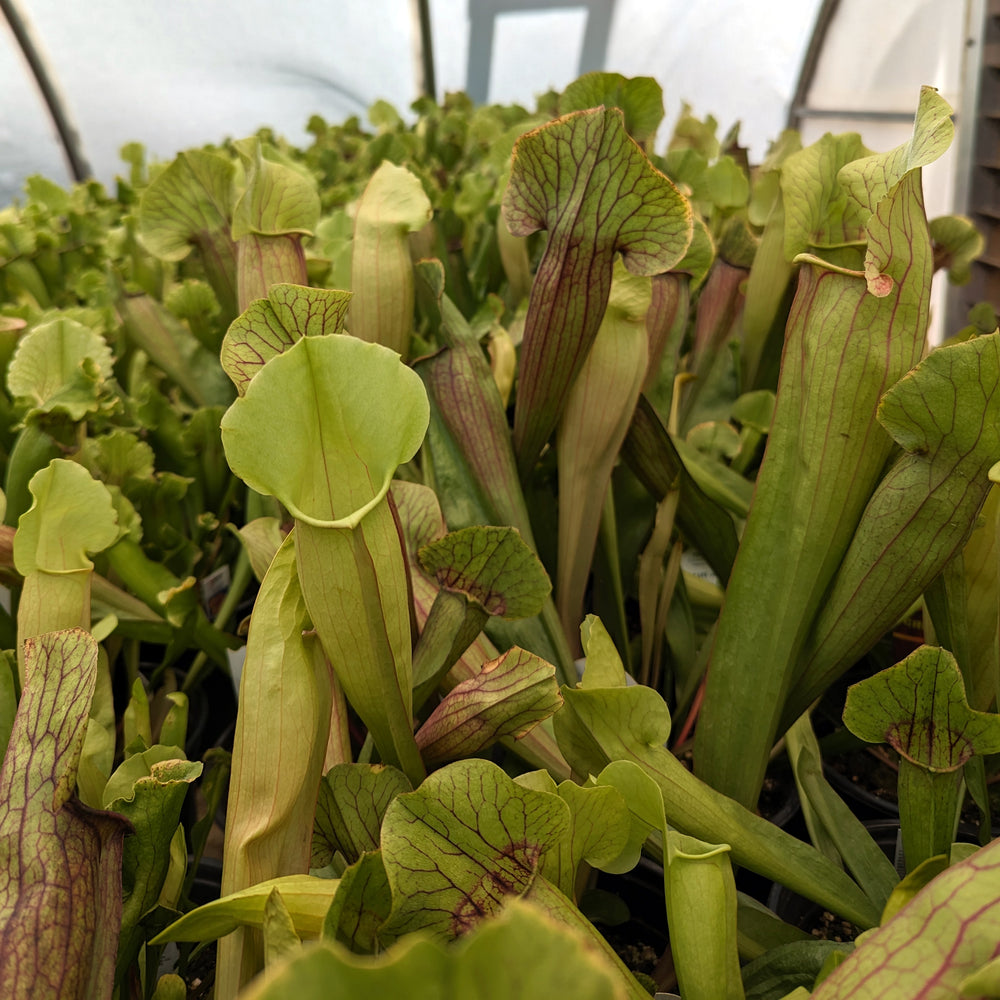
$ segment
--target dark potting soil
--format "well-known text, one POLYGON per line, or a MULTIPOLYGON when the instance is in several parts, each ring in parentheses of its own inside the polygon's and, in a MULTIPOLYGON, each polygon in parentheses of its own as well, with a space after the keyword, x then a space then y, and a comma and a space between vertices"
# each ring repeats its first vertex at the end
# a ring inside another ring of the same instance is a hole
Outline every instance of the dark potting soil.
POLYGON ((209 1000, 213 997, 216 962, 216 946, 213 942, 195 954, 190 961, 183 975, 187 988, 187 1000, 209 1000))

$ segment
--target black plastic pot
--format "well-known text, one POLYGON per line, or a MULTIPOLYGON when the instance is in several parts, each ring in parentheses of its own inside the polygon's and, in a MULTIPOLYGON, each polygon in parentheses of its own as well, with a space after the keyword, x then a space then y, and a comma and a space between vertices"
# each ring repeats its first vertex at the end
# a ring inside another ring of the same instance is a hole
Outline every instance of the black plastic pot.
MULTIPOLYGON (((899 812, 895 792, 895 782, 882 794, 853 779, 850 775, 824 761, 824 775, 828 781, 851 808, 852 812, 862 820, 894 819, 898 825, 899 812)), ((867 750, 858 750, 857 755, 870 756, 867 750)), ((872 765, 877 766, 878 762, 872 757, 872 765)))

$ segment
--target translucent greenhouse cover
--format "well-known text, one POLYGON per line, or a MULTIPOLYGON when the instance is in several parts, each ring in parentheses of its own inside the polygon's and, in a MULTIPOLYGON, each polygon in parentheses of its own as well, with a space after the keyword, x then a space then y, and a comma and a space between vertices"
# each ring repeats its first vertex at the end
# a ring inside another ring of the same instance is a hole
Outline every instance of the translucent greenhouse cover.
MULTIPOLYGON (((786 123, 804 59, 821 7, 835 10, 808 98, 811 111, 800 122, 807 139, 828 131, 860 130, 870 148, 885 149, 906 138, 921 83, 937 86, 956 107, 961 103, 968 42, 984 0, 898 0, 884 5, 848 0, 833 5, 809 0, 429 0, 436 94, 467 89, 479 100, 533 106, 537 93, 566 86, 581 70, 601 68, 654 78, 662 85, 667 116, 659 138, 663 144, 685 101, 698 117, 715 116, 723 132, 736 122, 753 159, 759 159, 786 123)), ((180 149, 248 134, 265 125, 295 143, 307 144, 306 122, 314 113, 333 123, 364 113, 376 99, 385 99, 402 111, 419 95, 414 0, 240 0, 86 0, 7 0, 22 14, 54 80, 94 175, 109 184, 121 167, 118 150, 125 142, 141 141, 156 158, 169 159, 180 149)), ((70 178, 58 137, 24 58, 10 31, 0 30, 0 204, 17 195, 26 176, 38 172, 65 184, 70 178)), ((953 172, 937 183, 935 211, 953 210, 958 188, 953 172)))

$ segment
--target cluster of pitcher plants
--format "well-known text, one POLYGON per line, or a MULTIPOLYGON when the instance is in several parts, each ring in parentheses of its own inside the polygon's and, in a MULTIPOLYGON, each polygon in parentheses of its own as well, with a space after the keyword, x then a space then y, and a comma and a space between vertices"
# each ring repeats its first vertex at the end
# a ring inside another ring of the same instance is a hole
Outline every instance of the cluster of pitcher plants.
POLYGON ((12 608, 0 614, 5 660, 0 665, 0 980, 12 998, 184 998, 191 953, 215 940, 217 1000, 346 996, 638 998, 673 989, 682 999, 929 996, 999 995, 1000 847, 991 843, 990 775, 1000 744, 1000 509, 1000 337, 990 308, 933 350, 927 340, 934 273, 961 281, 982 242, 963 218, 926 220, 920 174, 952 141, 951 108, 929 87, 920 92, 911 139, 888 153, 871 153, 856 135, 826 136, 807 148, 789 131, 751 168, 735 134, 683 114, 664 154, 655 152, 663 96, 653 80, 592 73, 528 110, 418 101, 414 126, 383 103, 370 109, 374 132, 312 120, 313 145, 299 150, 266 133, 151 164, 132 146, 114 198, 94 182, 66 192, 37 177, 0 217, 0 339, 6 507, 0 561, 12 608), (828 782, 811 710, 852 669, 842 723, 859 741, 888 745, 897 758, 901 861, 895 866, 828 782), (644 855, 662 866, 661 921, 670 954, 652 976, 634 971, 609 940, 596 874, 628 874, 644 855), (854 926, 854 942, 816 939, 736 888, 741 870, 764 876, 854 926), (206 678, 240 670, 232 749, 194 747, 189 725, 206 678), (759 814, 760 791, 776 758, 788 761, 809 836, 804 840, 759 814), (191 883, 218 806, 225 804, 221 897, 197 907, 191 883), (869 654, 913 608, 922 608, 927 643, 887 666, 869 654), (980 844, 956 843, 960 809, 979 814, 980 844))

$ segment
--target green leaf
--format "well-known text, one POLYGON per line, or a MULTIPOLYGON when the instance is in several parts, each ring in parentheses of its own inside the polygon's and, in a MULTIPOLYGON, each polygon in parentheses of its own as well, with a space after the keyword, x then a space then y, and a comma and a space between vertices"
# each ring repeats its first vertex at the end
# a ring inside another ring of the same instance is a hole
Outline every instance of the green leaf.
POLYGON ((638 863, 642 849, 648 837, 652 834, 662 835, 666 825, 662 795, 656 782, 639 766, 631 761, 617 760, 609 763, 596 777, 598 787, 608 786, 618 790, 626 803, 631 815, 631 828, 628 844, 619 859, 602 869, 616 874, 628 871, 638 863))
POLYGON ((506 415, 495 380, 474 332, 450 299, 443 294, 444 276, 440 263, 424 261, 417 267, 417 274, 438 315, 440 337, 445 346, 429 358, 419 360, 414 366, 425 382, 432 405, 432 420, 428 435, 428 449, 432 459, 437 490, 448 526, 455 529, 474 524, 510 525, 516 527, 530 546, 536 548, 524 497, 519 484, 506 415))
POLYGON ((196 279, 186 279, 171 288, 164 296, 164 304, 177 318, 188 321, 193 326, 200 321, 210 321, 219 314, 219 302, 213 289, 206 282, 196 279))
POLYGON ((225 329, 224 322, 220 320, 221 307, 216 293, 208 283, 199 279, 189 278, 171 287, 164 295, 163 301, 169 311, 178 318, 186 322, 187 326, 201 345, 213 353, 217 355, 225 329))
POLYGON ((295 929, 294 920, 283 900, 280 892, 276 886, 271 891, 265 903, 262 927, 266 967, 271 967, 301 950, 301 941, 295 929))
POLYGON ((967 673, 963 673, 971 707, 982 710, 989 708, 1000 697, 1000 631, 995 627, 1000 614, 1000 548, 998 534, 1000 527, 1000 487, 993 484, 981 511, 980 519, 964 548, 961 561, 965 576, 966 603, 965 612, 970 653, 967 673))
POLYGON ((901 910, 928 884, 949 866, 951 859, 946 855, 938 855, 924 861, 900 880, 887 900, 880 923, 885 924, 901 910))
POLYGON ((239 309, 244 311, 257 299, 266 297, 272 285, 285 282, 303 285, 308 284, 308 273, 302 242, 303 235, 311 235, 319 219, 320 203, 315 177, 307 170, 255 136, 235 143, 244 167, 246 187, 233 209, 232 237, 237 241, 237 280, 239 309))
POLYGON ((596 336, 609 297, 614 253, 621 252, 631 273, 649 275, 668 270, 682 258, 693 236, 691 207, 667 178, 655 170, 625 130, 623 113, 615 108, 575 112, 521 137, 516 144, 510 182, 504 196, 502 212, 512 234, 525 236, 544 228, 550 235, 534 281, 525 323, 514 430, 515 450, 522 479, 527 476, 565 408, 567 395, 596 336))
POLYGON ((324 285, 338 289, 348 289, 351 284, 351 276, 354 222, 345 208, 337 209, 322 218, 316 227, 316 234, 313 244, 315 251, 324 259, 329 261, 329 269, 324 285))
POLYGON ((738 455, 740 448, 740 440, 738 432, 732 424, 720 421, 712 421, 694 425, 686 435, 685 443, 712 462, 730 462, 738 455))
MULTIPOLYGON (((764 388, 772 390, 777 381, 781 350, 783 346, 788 309, 792 299, 794 267, 785 254, 785 208, 780 189, 781 143, 775 147, 778 156, 758 173, 748 210, 749 222, 764 226, 745 287, 742 324, 744 338, 741 360, 743 389, 764 388)), ((796 149, 801 148, 801 142, 795 132, 796 149)))
POLYGON ((551 588, 548 576, 538 557, 524 541, 516 528, 475 525, 452 532, 420 549, 418 557, 425 572, 435 576, 442 587, 462 593, 492 614, 507 618, 523 618, 538 615, 551 588))
POLYGON ((94 480, 82 466, 68 460, 56 459, 32 478, 30 487, 34 500, 32 508, 21 517, 14 542, 14 562, 19 573, 24 576, 37 572, 60 573, 76 570, 89 570, 94 567, 87 554, 101 551, 115 541, 118 531, 110 495, 104 485, 94 480))
POLYGON ((811 940, 806 932, 783 921, 761 903, 752 897, 737 893, 738 946, 741 957, 751 961, 782 945, 794 942, 811 940))
POLYGON ((158 742, 169 746, 173 745, 184 748, 187 736, 189 712, 189 700, 186 694, 179 691, 167 693, 164 697, 165 702, 169 705, 162 719, 157 737, 158 742))
POLYGON ((584 689, 595 688, 612 688, 626 685, 626 677, 623 663, 613 640, 599 617, 590 613, 584 620, 580 627, 582 646, 587 660, 585 672, 579 686, 584 689))
POLYGON ((87 437, 78 454, 78 461, 97 479, 109 486, 113 485, 123 489, 132 486, 134 480, 149 481, 155 478, 155 452, 150 444, 124 428, 112 428, 96 437, 87 437))
POLYGON ((813 248, 835 247, 858 242, 863 238, 863 228, 870 212, 866 206, 849 197, 847 190, 837 181, 840 167, 870 153, 855 132, 836 136, 828 134, 809 146, 788 156, 781 166, 781 187, 784 210, 784 257, 790 263, 798 254, 813 248))
POLYGON ((832 953, 844 957, 850 952, 852 945, 828 940, 793 941, 779 946, 742 968, 742 976, 747 1000, 789 1000, 797 995, 792 990, 801 990, 803 1000, 810 996, 817 977, 832 953))
POLYGON ((479 753, 505 736, 519 737, 556 712, 561 704, 553 665, 533 654, 514 646, 496 659, 484 664, 479 674, 456 685, 435 708, 415 737, 425 763, 430 765, 479 753))
POLYGON ((187 984, 181 976, 171 973, 160 976, 151 1000, 186 1000, 188 995, 187 984))
POLYGON ((18 699, 15 683, 16 671, 16 660, 12 651, 5 651, 0 657, 0 755, 5 753, 9 741, 17 711, 18 699))
POLYGON ((963 861, 950 867, 930 882, 915 898, 889 921, 858 944, 851 956, 825 979, 813 994, 814 1000, 875 1000, 890 996, 921 996, 931 983, 940 996, 958 996, 961 983, 993 959, 1000 930, 1000 898, 996 890, 998 866, 1000 862, 1000 841, 995 841, 963 861))
POLYGON ((680 528, 707 561, 719 580, 728 581, 738 547, 738 539, 732 517, 718 502, 708 497, 697 481, 688 470, 664 424, 647 398, 640 396, 622 451, 622 456, 639 479, 658 501, 662 501, 673 488, 681 487, 676 517, 680 528))
MULTIPOLYGON (((98 808, 103 805, 103 790, 112 771, 115 756, 116 736, 116 718, 110 671, 106 653, 100 649, 97 680, 89 714, 87 729, 77 775, 77 792, 81 801, 87 806, 98 808)), ((100 643, 117 624, 113 621, 99 622, 91 627, 91 632, 100 643)))
MULTIPOLYGON (((801 704, 800 663, 813 621, 830 609, 829 591, 858 527, 892 449, 892 440, 874 420, 881 396, 920 360, 926 335, 933 256, 926 228, 919 166, 942 145, 923 141, 937 128, 938 107, 920 107, 912 142, 884 155, 851 162, 838 175, 863 224, 867 248, 864 275, 855 250, 852 270, 811 258, 800 267, 798 290, 788 325, 774 419, 712 651, 694 748, 695 769, 707 782, 749 807, 757 802, 769 751, 778 735, 783 707, 794 688, 796 711, 783 721, 787 727, 817 693, 801 704), (891 186, 884 181, 885 170, 894 178, 891 186)), ((858 633, 841 625, 840 634, 846 643, 858 633)), ((785 191, 786 212, 792 196, 785 191)))
POLYGON ((218 154, 200 150, 191 150, 180 154, 151 183, 143 194, 139 211, 139 229, 142 242, 155 255, 165 260, 180 261, 188 255, 193 244, 203 247, 221 245, 220 234, 228 234, 229 220, 234 200, 234 167, 231 161, 218 154))
POLYGON ((649 351, 646 317, 652 301, 651 280, 628 273, 619 260, 615 262, 613 279, 604 318, 577 377, 569 392, 557 432, 559 509, 556 602, 567 635, 576 631, 583 617, 584 598, 600 527, 601 512, 621 444, 626 436, 638 396, 648 369, 649 351))
POLYGON ((717 135, 718 122, 711 114, 703 121, 693 116, 690 104, 684 101, 681 108, 681 113, 669 142, 668 152, 691 150, 698 151, 705 160, 715 159, 719 155, 720 145, 717 135))
POLYGON ((745 171, 733 157, 727 155, 721 157, 706 170, 704 180, 708 194, 714 206, 726 209, 740 208, 746 205, 750 194, 750 183, 745 171))
POLYGON ((363 996, 372 1000, 388 1000, 404 995, 411 1000, 486 1000, 517 996, 520 1000, 543 1000, 555 996, 571 996, 576 1000, 624 1000, 626 992, 612 965, 600 957, 583 937, 528 904, 510 903, 501 915, 485 923, 456 945, 449 947, 421 936, 410 936, 387 950, 375 961, 354 957, 345 949, 330 943, 303 953, 288 964, 264 976, 245 991, 245 1000, 276 1000, 294 995, 298 1000, 325 1000, 333 991, 342 996, 363 996))
POLYGON ((218 939, 240 927, 262 927, 266 902, 272 890, 277 888, 292 919, 296 932, 300 937, 315 938, 320 935, 325 915, 338 888, 339 880, 320 878, 308 875, 290 875, 265 881, 201 906, 184 915, 150 940, 150 944, 157 945, 173 941, 203 942, 218 939))
POLYGON ((278 150, 254 137, 235 142, 245 170, 246 187, 234 206, 232 222, 232 238, 238 241, 248 235, 279 236, 294 233, 310 236, 319 219, 320 202, 314 178, 306 169, 284 157, 278 150))
POLYGON ((869 501, 805 646, 797 684, 789 709, 808 704, 895 623, 963 547, 991 488, 992 468, 1000 459, 1000 399, 993 380, 1000 379, 1000 334, 993 334, 935 350, 885 395, 878 412, 879 420, 905 450, 885 475, 869 501))
POLYGON ((573 901, 576 897, 576 882, 580 865, 584 862, 600 870, 617 873, 631 870, 638 861, 641 850, 641 842, 635 832, 628 803, 619 789, 605 784, 581 786, 572 781, 562 781, 555 791, 569 806, 571 820, 569 835, 546 853, 543 860, 542 875, 573 901))
POLYGON ((849 687, 844 712, 844 722, 859 738, 876 743, 887 742, 905 758, 933 771, 950 771, 958 769, 975 754, 986 755, 1000 752, 1000 716, 971 710, 968 706, 961 674, 951 653, 939 647, 921 646, 899 663, 849 687))
POLYGON ((73 795, 84 732, 97 677, 98 647, 92 636, 78 628, 25 640, 25 684, 0 775, 0 889, 0 968, 5 994, 15 1000, 82 1000, 111 994, 121 915, 122 842, 127 825, 118 817, 83 807, 73 795))
POLYGON ((151 360, 169 376, 196 405, 227 404, 232 396, 232 391, 212 354, 197 339, 188 328, 155 299, 148 295, 124 296, 117 305, 129 340, 148 354, 151 360))
POLYGON ((223 417, 222 432, 227 458, 234 473, 263 495, 275 495, 298 520, 317 527, 354 527, 385 497, 397 466, 411 458, 422 441, 428 420, 428 402, 419 378, 388 349, 344 336, 303 337, 261 369, 223 417), (338 469, 336 477, 326 474, 330 466, 338 469), (279 436, 269 430, 275 426, 283 428, 279 436))
POLYGON ((354 294, 349 324, 352 335, 366 341, 382 344, 406 358, 414 325, 415 285, 407 234, 420 230, 432 217, 432 205, 419 179, 407 169, 384 161, 372 175, 357 205, 352 256, 351 289, 354 294))
POLYGON ((255 300, 265 298, 271 288, 276 284, 306 285, 309 280, 309 273, 300 233, 295 232, 287 235, 263 235, 251 232, 239 239, 237 250, 237 271, 238 305, 241 312, 250 307, 255 300))
POLYGON ((598 785, 617 788, 632 811, 638 832, 653 833, 664 839, 664 886, 672 952, 679 981, 685 997, 733 997, 742 1000, 737 949, 737 897, 727 845, 710 845, 667 827, 662 793, 653 778, 631 760, 617 760, 608 764, 598 776, 598 785))
POLYGON ((558 745, 576 772, 598 774, 612 761, 633 761, 659 786, 668 823, 680 831, 701 840, 730 843, 734 861, 785 885, 864 927, 876 923, 879 911, 842 870, 809 845, 793 837, 699 781, 665 746, 670 726, 669 710, 658 693, 644 686, 587 686, 587 671, 581 688, 563 688, 564 706, 553 719, 558 745))
POLYGON ((60 318, 39 325, 21 339, 7 369, 7 387, 10 394, 30 407, 29 414, 63 412, 73 421, 83 420, 88 414, 97 412, 102 389, 112 373, 112 352, 102 337, 91 329, 70 319, 60 318))
POLYGON ((254 574, 258 581, 262 581, 273 558, 284 538, 279 518, 266 516, 253 519, 237 531, 243 547, 249 558, 254 574))
MULTIPOLYGON (((478 674, 482 663, 497 656, 496 650, 480 631, 490 615, 477 601, 470 600, 467 594, 442 589, 437 578, 425 570, 420 561, 420 550, 443 539, 446 529, 436 495, 426 486, 395 481, 391 493, 402 531, 410 575, 410 586, 416 622, 420 635, 413 652, 412 668, 415 710, 419 711, 450 669, 455 669, 454 680, 468 679, 478 674)), ((446 556, 447 546, 439 555, 446 556)))
MULTIPOLYGON (((452 659, 455 631, 449 631, 442 637, 425 639, 434 606, 440 595, 436 581, 423 571, 419 563, 418 552, 424 545, 444 536, 446 529, 435 494, 426 486, 395 481, 391 491, 402 528, 409 565, 415 615, 421 634, 414 652, 413 670, 414 674, 415 703, 419 703, 422 673, 418 669, 426 645, 433 642, 434 648, 426 657, 436 662, 452 659), (448 654, 442 657, 441 650, 447 644, 448 654)), ((536 727, 517 741, 516 752, 535 767, 548 767, 552 773, 562 777, 569 776, 569 770, 559 753, 551 734, 543 727, 536 727)), ((483 663, 495 658, 498 649, 481 633, 452 665, 450 671, 452 678, 457 681, 477 676, 483 663)), ((461 608, 463 619, 467 616, 467 602, 454 595, 465 607, 461 608)), ((512 740, 505 737, 504 743, 511 747, 512 740)))
POLYGON ((126 818, 132 824, 132 834, 125 839, 122 866, 122 889, 124 898, 117 964, 120 979, 138 955, 145 938, 141 920, 155 905, 161 893, 170 863, 170 844, 178 827, 182 807, 190 785, 202 772, 202 762, 188 762, 179 747, 155 746, 124 761, 112 775, 104 791, 104 807, 126 818))
MULTIPOLYGON (((91 626, 90 591, 93 564, 88 555, 103 550, 117 539, 118 526, 110 494, 103 485, 92 478, 83 467, 64 459, 54 459, 47 467, 34 475, 28 485, 33 497, 32 507, 21 516, 13 545, 14 564, 24 581, 17 612, 18 634, 21 640, 57 629, 91 626)), ((23 650, 18 650, 18 660, 23 684, 23 650)))
POLYGON ((393 911, 382 932, 397 937, 415 930, 428 930, 447 941, 473 928, 483 917, 498 914, 510 896, 524 895, 535 880, 544 851, 563 837, 569 828, 569 809, 559 797, 519 787, 495 765, 480 759, 456 762, 431 774, 414 792, 395 797, 387 812, 382 827, 382 853, 394 900, 393 911))
POLYGON ((233 162, 218 154, 203 150, 191 150, 180 154, 146 187, 139 205, 138 218, 140 240, 156 256, 167 261, 180 261, 188 255, 192 246, 196 247, 225 315, 230 317, 236 314, 236 254, 234 241, 230 234, 230 221, 235 200, 235 167, 233 162))
POLYGON ((888 152, 855 159, 841 169, 837 179, 855 200, 873 213, 891 191, 906 175, 939 159, 948 149, 954 137, 954 123, 952 119, 952 109, 934 87, 922 86, 914 121, 913 133, 910 140, 888 152))
POLYGON ((420 780, 422 769, 412 736, 409 601, 398 533, 385 497, 397 466, 411 458, 422 441, 428 420, 428 404, 421 380, 388 349, 342 335, 304 337, 272 359, 254 377, 223 418, 221 426, 226 455, 233 472, 259 493, 275 495, 297 519, 296 555, 308 612, 347 696, 368 727, 385 762, 403 763, 412 779, 420 780), (273 435, 273 426, 282 426, 282 436, 273 435))
POLYGON ((398 769, 385 765, 342 763, 336 765, 327 772, 319 786, 312 845, 311 868, 323 868, 331 862, 338 851, 352 864, 364 855, 379 848, 382 822, 386 811, 396 796, 413 790, 409 780, 398 769))
POLYGON ((673 444, 686 469, 705 495, 739 518, 746 518, 754 492, 754 484, 717 459, 702 453, 689 442, 674 438, 673 444))
POLYGON ((963 998, 981 995, 994 998, 1000 995, 1000 958, 994 958, 962 981, 959 985, 960 994, 963 998))
POLYGON ((382 761, 400 767, 415 785, 422 780, 426 772, 413 736, 413 676, 410 625, 410 596, 398 530, 388 501, 375 504, 357 527, 349 531, 317 527, 299 521, 296 528, 297 563, 309 616, 347 699, 368 728, 382 761))
POLYGON ((807 715, 803 715, 786 733, 786 745, 803 810, 813 843, 820 848, 825 841, 831 846, 833 860, 841 858, 869 897, 876 905, 883 906, 898 884, 899 878, 892 864, 864 826, 825 779, 819 745, 807 715))
MULTIPOLYGON (((304 633, 309 620, 296 570, 295 532, 290 533, 272 561, 255 602, 241 678, 239 710, 234 738, 221 889, 227 895, 262 881, 308 870, 316 796, 328 740, 332 700, 329 669, 315 636, 304 633)), ((242 932, 220 943, 216 975, 222 991, 235 990, 242 980, 258 970, 245 950, 242 932), (246 975, 238 972, 242 961, 246 975)))
MULTIPOLYGON (((476 336, 460 312, 443 293, 443 270, 438 262, 423 262, 417 270, 440 323, 439 335, 445 347, 416 366, 427 387, 432 406, 427 442, 432 478, 448 524, 453 530, 473 524, 511 525, 517 528, 529 546, 535 546, 525 499, 519 483, 506 415, 495 380, 476 336)), ((552 601, 547 599, 539 618, 518 622, 504 631, 502 645, 519 644, 556 664, 561 680, 574 674, 573 660, 552 601)))
POLYGON ((950 282, 959 285, 967 284, 971 278, 971 265, 985 250, 985 239, 969 218, 957 216, 943 216, 930 221, 930 235, 935 245, 938 259, 944 258, 941 265, 947 267, 950 282))
POLYGON ((356 862, 347 868, 342 877, 336 894, 324 921, 323 940, 337 940, 356 953, 377 953, 380 949, 378 931, 388 917, 392 907, 392 895, 380 851, 375 850, 362 854, 356 862))
POLYGON ((737 948, 737 914, 735 882, 729 856, 729 846, 710 844, 671 830, 666 830, 664 846, 667 919, 679 986, 686 1000, 744 1000, 737 948))
POLYGON ((648 77, 627 78, 618 73, 604 72, 585 73, 567 86, 559 100, 559 115, 603 106, 620 108, 624 114, 625 128, 634 140, 641 145, 651 143, 664 116, 663 97, 662 89, 655 79, 648 77))
POLYGON ((150 716, 150 708, 149 699, 141 677, 136 677, 132 686, 130 698, 123 715, 123 743, 125 748, 141 743, 145 748, 153 744, 150 716))
POLYGON ((221 347, 221 365, 235 385, 240 396, 244 396, 251 380, 269 359, 282 353, 303 337, 342 333, 351 296, 348 292, 277 283, 269 288, 266 299, 257 299, 230 325, 221 347))

